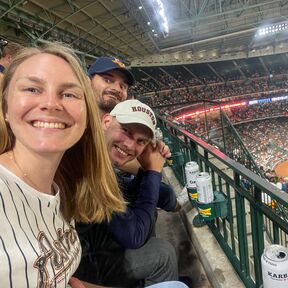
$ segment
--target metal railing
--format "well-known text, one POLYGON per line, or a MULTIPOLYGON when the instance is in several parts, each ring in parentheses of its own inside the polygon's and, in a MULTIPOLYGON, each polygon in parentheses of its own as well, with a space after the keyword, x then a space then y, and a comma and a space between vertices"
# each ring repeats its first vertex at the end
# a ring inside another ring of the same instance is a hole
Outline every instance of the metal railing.
POLYGON ((205 171, 210 173, 214 191, 219 191, 225 194, 228 200, 228 216, 224 219, 218 218, 207 223, 212 232, 246 287, 261 287, 262 283, 261 262, 261 256, 265 247, 271 244, 279 244, 288 247, 288 194, 280 191, 278 188, 230 158, 214 147, 208 144, 203 140, 163 119, 159 116, 158 121, 159 125, 164 135, 164 141, 166 141, 172 151, 172 167, 178 180, 185 185, 184 165, 187 161, 197 161, 200 171, 205 171), (266 228, 273 232, 271 235, 266 232, 266 228), (245 178, 246 185, 242 182, 245 178))

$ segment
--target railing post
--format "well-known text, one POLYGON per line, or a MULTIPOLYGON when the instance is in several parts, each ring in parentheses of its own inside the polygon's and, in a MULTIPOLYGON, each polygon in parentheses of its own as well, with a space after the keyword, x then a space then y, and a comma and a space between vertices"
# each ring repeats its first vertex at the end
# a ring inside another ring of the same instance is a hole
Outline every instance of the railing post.
POLYGON ((190 149, 192 152, 190 155, 192 161, 198 162, 198 157, 197 152, 198 154, 197 144, 195 142, 191 141, 190 142, 190 147, 191 147, 190 149))
MULTIPOLYGON (((243 271, 245 275, 249 275, 248 271, 249 271, 248 247, 247 239, 246 218, 245 204, 244 200, 245 198, 235 189, 235 199, 236 209, 237 227, 239 246, 240 267, 241 271, 243 271)), ((239 174, 234 172, 234 179, 236 186, 237 190, 237 187, 241 187, 240 176, 239 174)))
POLYGON ((220 112, 221 126, 222 136, 223 144, 223 148, 226 154, 227 154, 226 147, 225 135, 223 134, 225 133, 224 126, 224 121, 223 117, 224 119, 223 113, 221 109, 221 104, 220 107, 220 112))
POLYGON ((280 244, 279 230, 279 226, 275 223, 273 223, 273 243, 276 244, 280 244))
POLYGON ((207 164, 209 160, 209 154, 207 150, 205 148, 204 152, 205 164, 205 171, 208 172, 209 172, 209 166, 207 164))
POLYGON ((261 257, 264 247, 264 235, 263 237, 264 226, 263 215, 261 211, 258 207, 260 206, 262 201, 261 198, 261 191, 258 187, 254 186, 254 203, 251 203, 250 207, 251 215, 252 233, 252 237, 254 261, 255 277, 255 281, 256 287, 260 287, 262 284, 262 278, 261 261, 261 257))

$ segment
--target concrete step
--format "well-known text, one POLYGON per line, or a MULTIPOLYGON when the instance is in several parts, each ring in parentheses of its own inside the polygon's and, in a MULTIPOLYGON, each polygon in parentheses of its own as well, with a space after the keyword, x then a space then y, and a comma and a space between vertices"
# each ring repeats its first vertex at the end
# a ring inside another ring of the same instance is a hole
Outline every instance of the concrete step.
MULTIPOLYGON (((240 288, 245 287, 232 266, 210 230, 206 225, 200 228, 197 228, 193 226, 192 222, 194 218, 198 213, 196 208, 193 208, 189 201, 180 212, 180 215, 182 220, 182 224, 169 226, 167 234, 168 238, 173 239, 172 235, 178 235, 174 241, 178 251, 179 261, 179 267, 181 267, 181 255, 179 251, 181 251, 181 245, 185 246, 188 242, 183 238, 183 234, 178 232, 177 228, 180 225, 184 225, 186 233, 190 242, 191 247, 189 246, 188 252, 184 256, 186 268, 192 271, 197 270, 196 275, 203 275, 203 280, 202 284, 198 277, 194 278, 196 285, 205 285, 203 286, 194 286, 197 287, 209 287, 226 288, 231 287, 240 288), (190 260, 189 255, 193 255, 190 260), (190 262, 190 266, 186 264, 190 262), (201 271, 204 269, 205 273, 201 271)), ((163 173, 165 181, 174 187, 176 194, 179 194, 182 190, 183 186, 179 183, 170 167, 165 167, 163 173)), ((170 213, 165 213, 168 214, 174 214, 170 213)))
POLYGON ((156 236, 160 238, 168 240, 175 248, 178 259, 179 276, 188 276, 191 280, 189 287, 198 288, 211 288, 212 286, 209 281, 205 271, 197 253, 188 234, 180 216, 179 212, 174 213, 161 210, 158 210, 158 215, 156 227, 156 236))

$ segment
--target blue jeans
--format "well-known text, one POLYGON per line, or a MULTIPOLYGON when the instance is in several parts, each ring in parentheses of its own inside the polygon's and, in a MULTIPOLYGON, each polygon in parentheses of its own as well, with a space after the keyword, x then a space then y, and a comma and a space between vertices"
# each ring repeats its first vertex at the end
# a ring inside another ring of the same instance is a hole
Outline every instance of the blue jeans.
POLYGON ((156 284, 155 284, 151 286, 147 286, 147 288, 187 288, 189 287, 185 284, 181 282, 177 281, 166 281, 168 282, 163 282, 156 284))

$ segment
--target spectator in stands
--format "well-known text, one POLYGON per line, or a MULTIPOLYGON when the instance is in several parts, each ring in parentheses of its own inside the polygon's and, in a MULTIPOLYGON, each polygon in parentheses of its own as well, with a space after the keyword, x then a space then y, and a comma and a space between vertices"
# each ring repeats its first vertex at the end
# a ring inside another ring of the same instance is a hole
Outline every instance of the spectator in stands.
POLYGON ((5 70, 11 62, 15 54, 22 48, 23 48, 21 45, 13 42, 4 42, 2 50, 2 54, 0 60, 0 82, 3 77, 5 70))
POLYGON ((176 280, 178 276, 177 260, 174 248, 165 240, 154 238, 153 233, 156 207, 158 203, 162 167, 166 158, 170 156, 169 148, 162 141, 152 142, 156 124, 156 118, 151 108, 137 100, 128 100, 116 105, 110 114, 104 114, 102 124, 110 158, 115 167, 120 168, 127 162, 137 157, 142 167, 134 180, 128 182, 120 177, 119 182, 125 199, 128 203, 127 212, 113 215, 111 222, 89 225, 78 224, 77 228, 82 244, 84 256, 76 275, 83 280, 103 285, 133 287, 143 279, 145 285, 168 280, 176 280))
POLYGON ((288 178, 286 177, 284 177, 283 180, 282 186, 282 190, 287 193, 288 191, 288 178))
POLYGON ((128 99, 128 87, 134 84, 134 78, 131 72, 127 68, 123 62, 113 57, 100 57, 89 67, 88 73, 91 79, 92 84, 98 105, 101 111, 105 113, 109 113, 115 106, 117 104, 128 99))
POLYGON ((259 73, 249 73, 249 78, 237 77, 238 81, 233 77, 228 77, 225 82, 219 81, 218 77, 211 75, 207 78, 191 78, 191 75, 186 79, 182 76, 185 81, 176 81, 168 75, 163 74, 159 68, 154 68, 154 70, 149 70, 149 74, 153 75, 153 77, 149 77, 140 81, 136 81, 136 85, 129 91, 135 94, 135 90, 140 91, 144 98, 146 103, 152 107, 160 107, 164 105, 175 104, 175 105, 184 104, 188 102, 197 100, 201 101, 204 99, 209 100, 226 98, 228 101, 228 97, 232 101, 247 99, 269 97, 272 95, 285 95, 287 90, 288 85, 287 76, 284 74, 276 75, 272 78, 267 75, 260 77, 259 73), (151 87, 152 82, 156 83, 157 87, 151 87))

